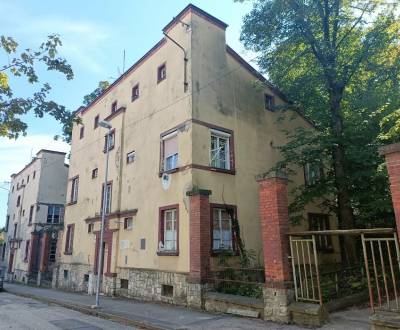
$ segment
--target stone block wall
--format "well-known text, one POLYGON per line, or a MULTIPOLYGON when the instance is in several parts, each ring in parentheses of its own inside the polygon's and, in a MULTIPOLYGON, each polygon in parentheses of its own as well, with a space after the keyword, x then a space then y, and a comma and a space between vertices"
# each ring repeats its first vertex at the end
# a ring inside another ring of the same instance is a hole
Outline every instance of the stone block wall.
POLYGON ((15 269, 13 274, 8 274, 9 278, 9 281, 11 278, 11 281, 26 284, 28 284, 29 274, 27 271, 18 269, 15 269))
POLYGON ((54 280, 57 282, 52 285, 60 289, 79 292, 88 292, 88 277, 92 272, 93 266, 85 264, 70 264, 60 263, 58 269, 54 271, 57 274, 53 274, 53 282, 54 280))

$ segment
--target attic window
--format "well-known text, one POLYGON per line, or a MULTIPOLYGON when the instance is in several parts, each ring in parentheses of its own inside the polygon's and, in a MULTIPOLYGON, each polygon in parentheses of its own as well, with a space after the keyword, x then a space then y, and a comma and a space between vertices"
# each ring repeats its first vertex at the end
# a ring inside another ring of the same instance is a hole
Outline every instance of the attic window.
POLYGON ((269 94, 264 94, 265 109, 269 111, 274 111, 274 107, 275 103, 274 96, 273 96, 269 94))
POLYGON ((117 111, 117 101, 114 101, 111 106, 111 113, 113 113, 117 111))
POLYGON ((158 83, 165 79, 166 79, 166 63, 163 64, 158 67, 157 74, 157 79, 158 83))
POLYGON ((131 100, 132 102, 137 99, 139 98, 139 84, 136 84, 132 89, 132 93, 131 100))

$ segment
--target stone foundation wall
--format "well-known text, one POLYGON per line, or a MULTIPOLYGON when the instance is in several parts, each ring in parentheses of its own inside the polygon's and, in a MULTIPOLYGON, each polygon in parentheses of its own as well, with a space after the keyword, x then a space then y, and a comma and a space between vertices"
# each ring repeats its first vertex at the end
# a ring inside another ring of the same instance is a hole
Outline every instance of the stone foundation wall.
POLYGON ((57 288, 71 291, 84 292, 88 291, 89 280, 89 276, 92 272, 93 266, 85 264, 68 264, 60 263, 58 267, 54 269, 53 276, 53 287, 57 288))
POLYGON ((14 274, 8 274, 8 278, 11 283, 11 281, 15 282, 27 284, 28 283, 29 275, 27 271, 18 269, 15 269, 13 273, 14 274))
POLYGON ((189 293, 187 279, 187 274, 161 271, 130 268, 117 268, 117 276, 115 279, 115 294, 121 296, 132 298, 138 298, 144 300, 158 301, 180 305, 188 305, 188 295, 189 293), (128 280, 128 288, 121 288, 121 280, 128 280))

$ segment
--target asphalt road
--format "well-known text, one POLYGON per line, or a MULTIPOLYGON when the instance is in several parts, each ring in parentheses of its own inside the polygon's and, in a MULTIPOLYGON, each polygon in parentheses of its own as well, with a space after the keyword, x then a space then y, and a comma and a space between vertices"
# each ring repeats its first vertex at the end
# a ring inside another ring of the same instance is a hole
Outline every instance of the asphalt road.
POLYGON ((67 329, 92 330, 105 329, 109 330, 114 329, 134 329, 131 327, 123 326, 123 325, 106 320, 76 312, 65 308, 40 302, 36 300, 21 297, 4 292, 0 292, 0 329, 33 329, 37 330, 58 329, 67 329))

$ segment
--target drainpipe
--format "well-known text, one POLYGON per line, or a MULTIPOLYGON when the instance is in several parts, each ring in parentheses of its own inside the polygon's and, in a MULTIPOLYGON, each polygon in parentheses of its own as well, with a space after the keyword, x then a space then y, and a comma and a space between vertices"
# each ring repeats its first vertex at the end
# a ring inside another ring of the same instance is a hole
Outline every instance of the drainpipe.
POLYGON ((164 32, 163 33, 167 39, 168 38, 170 40, 183 51, 184 57, 184 92, 187 92, 188 88, 187 75, 187 67, 188 59, 186 50, 178 43, 164 32))

